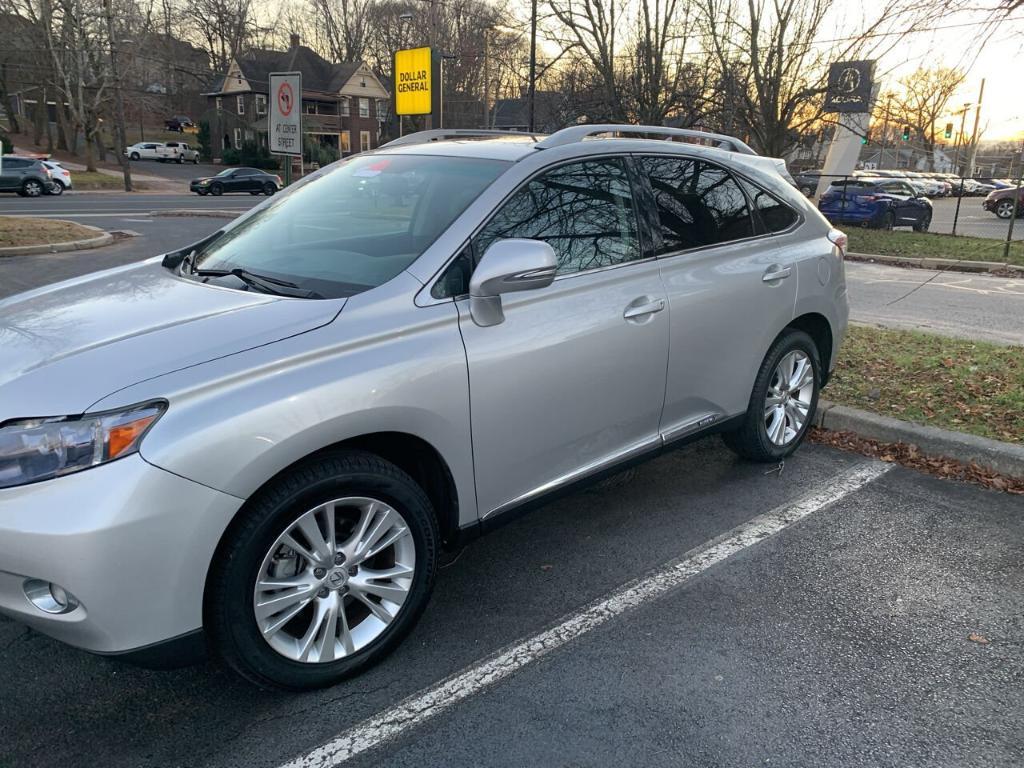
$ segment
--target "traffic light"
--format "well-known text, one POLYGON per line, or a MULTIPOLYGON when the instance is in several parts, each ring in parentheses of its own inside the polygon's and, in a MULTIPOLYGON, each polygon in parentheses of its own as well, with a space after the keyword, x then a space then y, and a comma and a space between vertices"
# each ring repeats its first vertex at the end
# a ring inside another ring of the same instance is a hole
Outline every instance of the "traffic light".
POLYGON ((952 137, 954 127, 952 122, 946 124, 944 133, 944 137, 948 139, 952 137))
POLYGON ((868 144, 870 140, 870 130, 868 130, 861 136, 861 141, 862 145, 868 144))
POLYGON ((905 125, 903 129, 902 136, 902 141, 909 141, 911 128, 909 125, 905 125))

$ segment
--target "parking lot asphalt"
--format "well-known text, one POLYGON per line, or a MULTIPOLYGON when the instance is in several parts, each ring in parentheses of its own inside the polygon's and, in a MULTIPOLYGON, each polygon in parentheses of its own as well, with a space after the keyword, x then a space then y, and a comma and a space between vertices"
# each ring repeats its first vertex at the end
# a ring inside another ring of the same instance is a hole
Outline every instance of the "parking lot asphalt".
MULTIPOLYGON (((642 765, 1017 766, 1024 760, 1024 500, 894 468, 773 534, 711 564, 670 589, 606 620, 507 676, 383 741, 372 737, 346 766, 599 766, 642 765)), ((213 663, 173 672, 144 671, 70 649, 9 621, 0 622, 0 766, 17 766, 322 766, 335 764, 316 749, 497 651, 561 622, 563 617, 728 533, 771 510, 790 509, 809 494, 829 494, 839 479, 872 462, 816 445, 806 445, 777 472, 737 461, 713 438, 643 464, 629 481, 582 491, 541 508, 472 544, 440 573, 434 598, 419 626, 398 651, 364 676, 327 691, 298 695, 263 692, 233 678, 213 663)))
MULTIPOLYGON (((1008 231, 1009 221, 1000 219, 990 212, 982 208, 983 197, 964 197, 961 203, 959 217, 956 217, 956 198, 946 198, 933 200, 933 217, 930 231, 947 234, 951 232, 955 216, 957 219, 957 234, 970 236, 991 238, 1005 242, 1008 231)), ((1024 226, 1019 218, 1014 224, 1013 240, 1024 240, 1024 226)), ((1001 257, 996 253, 991 260, 1001 262, 1001 257)))

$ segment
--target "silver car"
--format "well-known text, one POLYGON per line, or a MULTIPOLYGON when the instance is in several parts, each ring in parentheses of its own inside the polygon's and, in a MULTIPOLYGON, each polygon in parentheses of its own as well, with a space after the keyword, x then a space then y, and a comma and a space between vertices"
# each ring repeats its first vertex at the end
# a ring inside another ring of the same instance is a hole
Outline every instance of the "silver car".
POLYGON ((800 445, 843 338, 848 314, 843 260, 846 240, 779 174, 779 163, 726 136, 657 127, 575 126, 548 136, 424 132, 325 168, 193 246, 153 259, 25 293, 0 302, 0 610, 39 631, 86 650, 157 666, 189 660, 208 647, 252 682, 288 690, 328 685, 372 665, 408 634, 427 603, 440 555, 549 496, 690 440, 717 432, 741 457, 777 462, 800 445))

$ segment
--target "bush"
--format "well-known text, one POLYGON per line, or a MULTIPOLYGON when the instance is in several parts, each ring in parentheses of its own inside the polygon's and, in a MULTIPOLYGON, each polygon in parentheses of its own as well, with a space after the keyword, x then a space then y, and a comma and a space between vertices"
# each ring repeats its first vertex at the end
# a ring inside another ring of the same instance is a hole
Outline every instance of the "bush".
POLYGON ((240 155, 239 151, 233 148, 228 148, 222 151, 222 162, 226 165, 240 165, 240 155))
POLYGON ((339 154, 337 150, 332 147, 321 144, 318 140, 305 136, 304 141, 303 155, 304 161, 308 164, 315 164, 322 167, 331 163, 339 159, 339 154))
POLYGON ((212 160, 212 151, 210 125, 208 121, 200 121, 197 137, 197 141, 199 145, 200 156, 203 161, 208 162, 212 160))
POLYGON ((240 163, 243 165, 269 170, 276 170, 280 167, 277 158, 271 156, 267 148, 259 146, 254 141, 245 141, 239 151, 240 163))

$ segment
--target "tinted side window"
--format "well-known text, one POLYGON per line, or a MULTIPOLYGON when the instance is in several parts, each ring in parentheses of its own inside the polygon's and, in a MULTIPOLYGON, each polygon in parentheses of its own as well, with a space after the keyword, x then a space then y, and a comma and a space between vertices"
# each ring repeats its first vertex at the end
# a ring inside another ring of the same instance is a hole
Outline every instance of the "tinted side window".
POLYGON ((754 234, 753 224, 745 195, 735 180, 724 169, 702 161, 670 157, 643 157, 640 161, 649 178, 657 207, 662 243, 656 252, 666 253, 749 237, 754 234))
POLYGON ((2 166, 4 170, 20 170, 29 166, 29 162, 24 160, 11 158, 8 158, 3 160, 2 166))
POLYGON ((508 200, 474 240, 476 253, 482 255, 490 244, 498 239, 511 238, 541 239, 550 244, 557 254, 559 274, 570 273, 618 264, 641 258, 637 223, 629 178, 623 162, 617 158, 572 163, 558 167, 528 182, 508 200))
POLYGON ((752 183, 741 180, 742 185, 752 203, 753 208, 757 210, 765 230, 770 233, 782 232, 792 226, 797 220, 797 214, 790 208, 766 191, 752 183))

